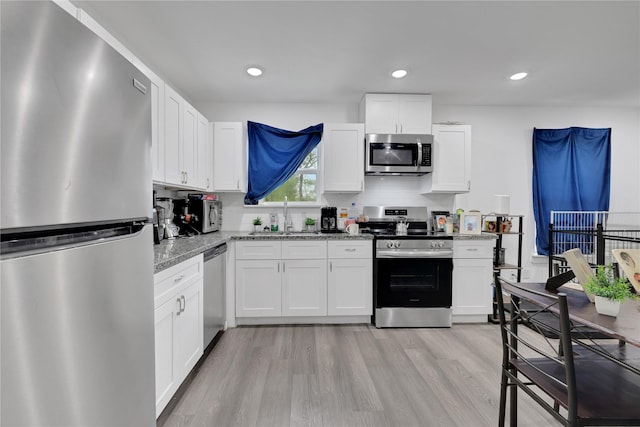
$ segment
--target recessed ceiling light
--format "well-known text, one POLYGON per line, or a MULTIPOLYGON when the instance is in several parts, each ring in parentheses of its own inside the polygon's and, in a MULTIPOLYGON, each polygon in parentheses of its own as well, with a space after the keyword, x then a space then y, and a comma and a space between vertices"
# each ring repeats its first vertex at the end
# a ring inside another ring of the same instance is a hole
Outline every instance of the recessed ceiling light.
POLYGON ((262 69, 261 69, 257 67, 250 67, 245 71, 250 75, 256 77, 262 75, 263 72, 262 69))
POLYGON ((393 78, 399 79, 404 77, 407 75, 407 71, 402 69, 400 69, 393 71, 391 74, 393 78))
POLYGON ((521 72, 514 74, 510 76, 510 79, 513 80, 520 80, 526 77, 527 75, 527 73, 525 72, 521 72))

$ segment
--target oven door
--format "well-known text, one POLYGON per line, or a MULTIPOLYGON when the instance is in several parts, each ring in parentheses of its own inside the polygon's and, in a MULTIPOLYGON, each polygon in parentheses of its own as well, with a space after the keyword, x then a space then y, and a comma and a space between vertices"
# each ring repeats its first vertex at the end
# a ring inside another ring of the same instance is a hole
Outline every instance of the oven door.
POLYGON ((453 263, 451 258, 377 258, 375 264, 376 308, 391 307, 452 307, 452 275, 453 263))

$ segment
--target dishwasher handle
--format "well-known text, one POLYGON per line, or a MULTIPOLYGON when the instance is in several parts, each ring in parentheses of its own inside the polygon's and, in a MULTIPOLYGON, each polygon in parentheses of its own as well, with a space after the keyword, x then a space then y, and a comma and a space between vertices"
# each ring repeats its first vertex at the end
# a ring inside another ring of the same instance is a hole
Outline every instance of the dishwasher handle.
POLYGON ((204 260, 205 262, 214 258, 226 252, 227 252, 227 244, 226 242, 209 249, 204 252, 204 260))

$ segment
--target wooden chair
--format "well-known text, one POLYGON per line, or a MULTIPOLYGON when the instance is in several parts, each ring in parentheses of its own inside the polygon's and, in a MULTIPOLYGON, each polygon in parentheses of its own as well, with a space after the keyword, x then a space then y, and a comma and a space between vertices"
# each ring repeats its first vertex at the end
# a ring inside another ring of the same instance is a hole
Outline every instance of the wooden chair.
POLYGON ((570 426, 601 425, 640 425, 640 376, 637 369, 628 369, 625 364, 603 354, 600 348, 592 348, 571 335, 576 327, 569 318, 566 294, 559 293, 549 306, 523 310, 519 308, 518 298, 512 296, 511 313, 507 321, 500 279, 496 277, 495 286, 501 332, 503 353, 501 382, 499 426, 505 426, 507 391, 510 390, 510 426, 517 427, 517 390, 521 389, 562 424, 570 426), (539 313, 546 312, 556 304, 558 309, 559 342, 529 331, 525 334, 518 334, 518 322, 526 319, 531 322, 539 313))

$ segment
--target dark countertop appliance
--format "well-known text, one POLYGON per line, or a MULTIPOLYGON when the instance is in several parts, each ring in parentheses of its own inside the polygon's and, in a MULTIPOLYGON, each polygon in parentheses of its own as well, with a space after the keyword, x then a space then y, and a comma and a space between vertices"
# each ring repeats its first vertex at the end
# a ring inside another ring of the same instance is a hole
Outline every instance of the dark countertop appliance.
POLYGON ((341 232, 337 226, 337 207, 322 207, 321 210, 321 233, 332 233, 341 232))
POLYGON ((361 223, 361 231, 374 234, 374 322, 377 328, 390 327, 450 327, 452 323, 452 293, 453 241, 452 236, 431 231, 428 221, 427 209, 423 207, 404 207, 364 206, 363 214, 370 219, 365 223, 361 223), (406 234, 403 227, 398 227, 398 224, 406 224, 406 234))
POLYGON ((432 161, 433 135, 423 134, 367 134, 365 144, 365 175, 423 175, 433 171, 432 161))
POLYGON ((195 215, 194 225, 196 229, 202 233, 206 233, 219 231, 221 227, 222 217, 222 202, 218 200, 214 200, 211 195, 201 194, 189 194, 189 211, 195 215))

